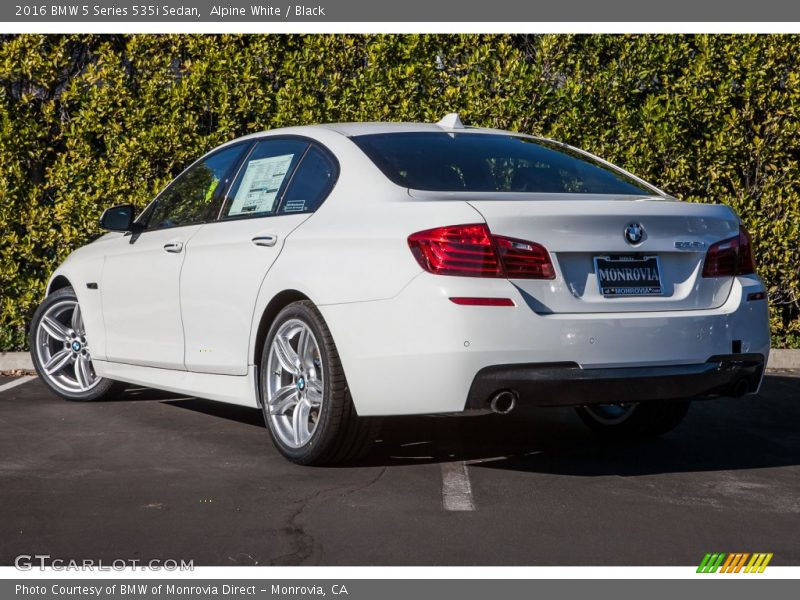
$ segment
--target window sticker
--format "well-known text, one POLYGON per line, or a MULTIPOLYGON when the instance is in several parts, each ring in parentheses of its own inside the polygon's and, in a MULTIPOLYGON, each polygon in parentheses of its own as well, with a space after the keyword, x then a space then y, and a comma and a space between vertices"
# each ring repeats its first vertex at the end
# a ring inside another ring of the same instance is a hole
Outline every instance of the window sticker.
POLYGON ((288 154, 253 160, 248 163, 247 168, 227 216, 236 216, 254 213, 269 213, 273 211, 277 195, 293 160, 294 154, 288 154))
POLYGON ((294 200, 289 200, 285 202, 283 210, 285 212, 303 212, 306 208, 306 201, 302 199, 296 199, 294 200))

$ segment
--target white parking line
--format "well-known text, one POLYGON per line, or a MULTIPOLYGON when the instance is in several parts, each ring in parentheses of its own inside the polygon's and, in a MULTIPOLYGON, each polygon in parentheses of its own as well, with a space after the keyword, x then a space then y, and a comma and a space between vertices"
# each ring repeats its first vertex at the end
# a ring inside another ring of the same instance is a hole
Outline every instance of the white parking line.
POLYGON ((470 480, 466 464, 462 461, 457 462, 440 463, 442 482, 442 499, 444 509, 448 511, 474 511, 476 508, 473 500, 470 480))
POLYGON ((2 392, 28 382, 36 378, 36 376, 24 376, 7 383, 0 386, 0 392, 2 392))

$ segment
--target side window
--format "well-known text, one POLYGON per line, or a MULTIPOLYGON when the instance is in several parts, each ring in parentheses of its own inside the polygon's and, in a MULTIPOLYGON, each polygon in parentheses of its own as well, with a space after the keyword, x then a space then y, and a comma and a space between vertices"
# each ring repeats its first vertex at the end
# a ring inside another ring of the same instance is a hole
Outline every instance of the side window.
POLYGON ((215 219, 220 205, 215 200, 218 190, 225 187, 226 179, 248 144, 238 144, 217 152, 180 175, 159 197, 147 220, 147 229, 161 229, 196 224, 215 219))
POLYGON ((326 154, 313 145, 307 152, 293 175, 281 202, 280 213, 285 214, 297 212, 314 212, 325 198, 330 190, 336 175, 336 167, 333 162, 326 154))
POLYGON ((260 217, 275 214, 280 200, 291 178, 294 170, 308 148, 309 144, 305 141, 293 139, 267 139, 258 143, 240 169, 235 181, 228 194, 222 212, 222 218, 260 217))

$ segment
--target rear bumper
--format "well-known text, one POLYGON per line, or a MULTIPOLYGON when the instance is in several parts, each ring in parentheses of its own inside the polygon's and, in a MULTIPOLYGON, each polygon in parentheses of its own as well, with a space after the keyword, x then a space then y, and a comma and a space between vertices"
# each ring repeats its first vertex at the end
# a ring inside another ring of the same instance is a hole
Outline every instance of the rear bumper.
POLYGON ((574 363, 516 364, 485 367, 477 373, 472 383, 465 409, 487 409, 492 398, 498 391, 509 390, 517 393, 521 403, 539 406, 567 406, 695 398, 708 398, 723 395, 737 396, 757 391, 764 370, 765 358, 760 354, 732 354, 711 357, 706 363, 657 366, 640 366, 585 369, 574 363))
POLYGON ((592 379, 623 379, 617 383, 606 382, 606 398, 629 394, 636 386, 628 381, 656 377, 664 388, 665 380, 679 374, 684 388, 668 392, 685 397, 703 395, 729 382, 707 362, 714 356, 757 354, 765 361, 769 353, 768 306, 764 300, 747 301, 748 294, 765 290, 758 277, 737 277, 726 303, 715 309, 656 312, 633 312, 541 315, 531 310, 519 289, 508 280, 438 276, 422 273, 395 297, 387 300, 318 306, 336 341, 357 413, 368 416, 461 412, 478 374, 506 367, 505 380, 526 382, 530 377, 518 375, 531 366, 561 365, 561 369, 549 374, 568 381, 592 378, 575 384, 566 401, 584 405, 597 397, 592 379), (448 299, 455 296, 470 296, 511 298, 516 305, 511 307, 458 306, 448 299))

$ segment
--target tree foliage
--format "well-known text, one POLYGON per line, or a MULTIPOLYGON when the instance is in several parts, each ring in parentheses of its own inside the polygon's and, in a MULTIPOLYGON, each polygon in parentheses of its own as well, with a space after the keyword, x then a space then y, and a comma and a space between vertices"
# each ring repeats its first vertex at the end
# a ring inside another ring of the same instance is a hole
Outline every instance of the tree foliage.
POLYGON ((65 36, 24 35, 0 37, 0 349, 24 348, 27 322, 40 299, 49 273, 74 249, 98 234, 97 218, 106 206, 130 202, 142 207, 189 162, 215 145, 243 134, 283 126, 320 122, 379 120, 435 121, 447 112, 458 111, 467 124, 517 130, 555 138, 582 147, 624 167, 684 200, 727 203, 739 212, 754 237, 756 258, 771 293, 771 321, 775 345, 800 347, 800 37, 772 35, 701 36, 321 35, 220 36, 201 35, 65 36))

